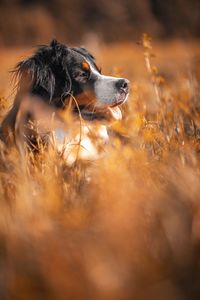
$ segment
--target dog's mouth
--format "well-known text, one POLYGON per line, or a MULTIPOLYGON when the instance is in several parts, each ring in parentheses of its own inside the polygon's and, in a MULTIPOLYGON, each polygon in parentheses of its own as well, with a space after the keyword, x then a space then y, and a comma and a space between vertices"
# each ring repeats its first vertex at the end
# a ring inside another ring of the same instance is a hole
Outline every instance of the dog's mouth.
MULTIPOLYGON (((121 100, 116 103, 109 106, 107 106, 101 109, 87 110, 89 109, 85 106, 79 106, 82 118, 88 121, 100 120, 101 121, 118 121, 122 119, 121 105, 125 102, 125 100, 121 100)), ((77 112, 77 108, 76 111, 74 112, 77 112)))
POLYGON ((124 92, 117 95, 116 95, 116 99, 112 103, 106 102, 109 104, 100 105, 96 105, 96 101, 91 101, 91 99, 96 98, 92 95, 84 94, 83 101, 79 101, 83 99, 81 98, 76 98, 79 100, 78 103, 78 109, 76 106, 72 109, 75 114, 80 113, 83 119, 89 121, 99 120, 102 121, 107 121, 109 122, 121 120, 122 118, 121 106, 126 102, 128 95, 129 94, 124 92), (86 101, 86 103, 84 103, 86 98, 91 104, 92 105, 88 105, 86 101))
POLYGON ((115 120, 121 120, 122 118, 122 113, 120 108, 120 104, 121 105, 126 101, 122 100, 112 105, 107 107, 108 112, 111 118, 115 120))
POLYGON ((127 99, 128 95, 128 90, 126 91, 122 91, 119 96, 116 102, 111 105, 110 104, 107 108, 107 114, 110 120, 121 120, 122 118, 121 105, 125 103, 127 99))

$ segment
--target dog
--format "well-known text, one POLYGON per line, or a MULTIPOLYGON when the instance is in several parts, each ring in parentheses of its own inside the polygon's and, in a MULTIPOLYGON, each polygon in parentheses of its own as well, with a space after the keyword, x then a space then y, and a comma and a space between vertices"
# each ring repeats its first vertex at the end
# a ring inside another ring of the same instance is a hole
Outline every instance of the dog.
POLYGON ((49 140, 49 133, 54 131, 54 137, 55 143, 59 152, 63 152, 64 147, 66 159, 72 163, 75 160, 73 155, 69 159, 69 148, 77 142, 83 151, 82 158, 88 159, 98 156, 98 152, 92 143, 89 137, 91 126, 98 123, 97 135, 104 141, 108 140, 106 125, 113 120, 120 120, 122 117, 120 106, 127 100, 129 92, 129 82, 127 79, 108 76, 103 75, 97 65, 94 56, 84 48, 70 47, 60 43, 56 40, 52 40, 49 45, 44 45, 39 47, 33 56, 18 63, 14 71, 17 82, 17 93, 12 107, 4 119, 1 126, 0 135, 5 144, 22 144, 22 140, 26 139, 27 145, 35 145, 39 136, 43 142, 49 140), (82 122, 80 127, 81 133, 70 134, 63 117, 63 112, 70 111, 75 119, 82 122), (35 123, 40 123, 40 130, 35 128, 35 123), (54 119, 53 126, 50 121, 54 115, 54 119), (41 125, 42 120, 46 122, 41 125), (68 149, 66 152, 66 144, 68 149))

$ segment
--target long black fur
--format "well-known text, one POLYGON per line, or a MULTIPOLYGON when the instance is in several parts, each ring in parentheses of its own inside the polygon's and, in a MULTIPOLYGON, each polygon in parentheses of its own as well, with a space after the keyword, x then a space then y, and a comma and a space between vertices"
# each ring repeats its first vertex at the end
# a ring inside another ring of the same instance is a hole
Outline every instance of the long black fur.
MULTIPOLYGON (((30 100, 32 96, 33 101, 37 98, 54 108, 64 108, 70 95, 76 96, 83 92, 85 81, 84 77, 81 77, 77 83, 76 77, 80 72, 80 65, 84 58, 87 58, 96 68, 94 57, 84 48, 71 48, 54 40, 48 45, 41 45, 37 50, 33 56, 18 63, 14 71, 17 81, 17 94, 14 101, 13 106, 3 121, 0 130, 0 138, 5 141, 10 140, 10 135, 15 141, 16 120, 23 102, 23 99, 28 96, 30 100)), ((31 109, 27 113, 28 119, 33 119, 31 109)), ((77 113, 76 108, 74 113, 77 113)))
POLYGON ((30 92, 34 95, 40 96, 44 100, 49 103, 57 107, 64 107, 64 101, 69 94, 77 95, 79 91, 76 86, 75 82, 73 82, 71 74, 73 67, 74 62, 73 59, 74 55, 79 54, 87 58, 95 64, 94 57, 84 48, 70 48, 60 43, 53 39, 49 46, 40 46, 36 53, 31 57, 18 63, 15 69, 15 71, 19 80, 19 86, 20 84, 20 79, 26 74, 30 78, 31 82, 31 88, 30 92))

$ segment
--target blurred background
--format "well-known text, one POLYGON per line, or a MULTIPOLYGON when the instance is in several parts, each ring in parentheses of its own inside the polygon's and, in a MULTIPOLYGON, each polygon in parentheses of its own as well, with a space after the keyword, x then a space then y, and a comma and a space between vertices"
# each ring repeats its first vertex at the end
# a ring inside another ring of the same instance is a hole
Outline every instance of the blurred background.
POLYGON ((52 36, 64 41, 71 43, 83 43, 88 40, 95 39, 102 42, 116 42, 127 41, 139 38, 143 32, 146 32, 155 38, 166 39, 174 37, 183 38, 200 38, 200 0, 170 0, 166 1, 160 0, 143 0, 139 1, 133 0, 89 0, 85 1, 81 0, 0 0, 0 46, 19 46, 30 45, 47 42, 52 36))

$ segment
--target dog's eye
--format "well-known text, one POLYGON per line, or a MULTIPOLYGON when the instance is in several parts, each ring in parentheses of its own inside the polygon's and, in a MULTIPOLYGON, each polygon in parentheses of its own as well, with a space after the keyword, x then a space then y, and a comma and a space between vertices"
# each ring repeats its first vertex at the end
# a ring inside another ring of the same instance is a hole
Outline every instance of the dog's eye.
POLYGON ((88 78, 89 74, 88 72, 82 72, 78 75, 83 78, 88 78))
POLYGON ((79 72, 75 74, 75 80, 79 81, 84 82, 88 80, 90 75, 90 72, 81 70, 80 72, 79 70, 79 72))

